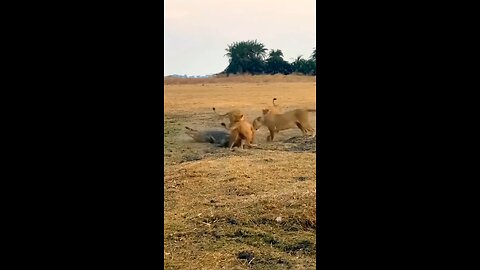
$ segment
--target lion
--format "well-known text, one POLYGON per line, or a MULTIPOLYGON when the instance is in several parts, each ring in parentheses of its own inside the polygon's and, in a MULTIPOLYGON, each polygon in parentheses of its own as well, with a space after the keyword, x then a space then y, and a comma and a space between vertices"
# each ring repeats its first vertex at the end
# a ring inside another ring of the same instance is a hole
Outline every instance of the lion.
POLYGON ((218 114, 216 111, 215 107, 212 108, 215 113, 219 118, 220 119, 224 119, 222 118, 228 117, 228 118, 230 122, 229 127, 231 127, 236 120, 237 119, 239 119, 239 116, 243 116, 242 112, 239 110, 238 109, 230 111, 225 114, 218 114))
POLYGON ((311 136, 315 131, 308 121, 308 112, 316 112, 316 109, 298 109, 290 111, 283 113, 278 113, 269 109, 262 109, 263 116, 257 117, 253 122, 253 126, 256 131, 262 126, 266 126, 269 130, 271 134, 267 136, 267 141, 273 141, 274 135, 280 131, 292 128, 297 127, 302 131, 303 135, 307 135, 309 132, 311 136))
POLYGON ((238 116, 234 117, 234 121, 228 129, 224 122, 220 124, 230 131, 230 139, 229 146, 231 150, 235 146, 244 149, 244 143, 250 148, 255 147, 253 143, 255 135, 255 130, 253 126, 246 120, 243 114, 238 116))

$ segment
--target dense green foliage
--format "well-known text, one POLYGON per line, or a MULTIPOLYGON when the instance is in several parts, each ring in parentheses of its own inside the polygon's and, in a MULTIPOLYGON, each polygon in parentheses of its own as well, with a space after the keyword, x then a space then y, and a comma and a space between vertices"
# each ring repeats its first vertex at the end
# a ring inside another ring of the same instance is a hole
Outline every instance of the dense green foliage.
POLYGON ((267 50, 264 45, 256 40, 250 40, 248 41, 235 42, 228 46, 226 50, 227 52, 226 56, 229 58, 229 64, 225 70, 221 73, 232 74, 242 74, 247 73, 252 74, 282 74, 301 73, 307 75, 316 75, 316 49, 315 47, 309 59, 303 59, 299 55, 291 64, 283 59, 283 52, 280 50, 270 50, 267 58, 267 50))

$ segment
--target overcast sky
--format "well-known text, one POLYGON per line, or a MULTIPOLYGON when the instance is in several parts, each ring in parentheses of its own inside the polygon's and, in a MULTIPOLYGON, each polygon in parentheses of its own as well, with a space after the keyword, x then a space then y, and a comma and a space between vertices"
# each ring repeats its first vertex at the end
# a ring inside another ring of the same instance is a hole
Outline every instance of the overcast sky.
POLYGON ((223 71, 228 65, 228 58, 225 56, 227 45, 240 41, 255 40, 264 44, 267 49, 281 49, 285 60, 290 62, 299 55, 308 58, 316 45, 315 0, 165 0, 164 29, 164 75, 180 74, 195 75, 209 75, 223 71))

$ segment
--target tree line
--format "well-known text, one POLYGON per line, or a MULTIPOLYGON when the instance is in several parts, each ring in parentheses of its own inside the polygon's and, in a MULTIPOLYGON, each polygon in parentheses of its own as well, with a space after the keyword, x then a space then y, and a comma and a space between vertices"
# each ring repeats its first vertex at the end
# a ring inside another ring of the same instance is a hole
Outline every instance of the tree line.
POLYGON ((307 75, 316 75, 316 48, 314 48, 312 53, 308 59, 303 59, 302 56, 298 56, 294 61, 290 63, 284 60, 282 51, 278 49, 273 49, 269 51, 267 49, 264 45, 256 40, 249 40, 247 41, 235 42, 229 45, 226 50, 227 51, 226 55, 229 59, 229 64, 222 74, 243 74, 248 73, 253 75, 258 74, 275 74, 279 73, 285 75, 293 73, 299 73, 307 75))

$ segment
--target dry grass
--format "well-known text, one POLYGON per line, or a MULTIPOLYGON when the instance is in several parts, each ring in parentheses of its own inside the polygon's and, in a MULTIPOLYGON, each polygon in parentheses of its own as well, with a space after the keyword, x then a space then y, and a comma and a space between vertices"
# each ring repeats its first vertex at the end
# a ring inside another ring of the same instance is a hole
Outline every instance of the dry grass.
POLYGON ((230 75, 229 77, 223 76, 219 76, 207 78, 181 78, 167 77, 163 80, 165 85, 190 84, 207 84, 230 83, 269 83, 273 82, 277 83, 284 82, 316 82, 316 76, 292 75, 286 75, 276 74, 274 75, 257 75, 253 76, 249 75, 230 75))
MULTIPOLYGON (((220 121, 214 117, 211 107, 215 106, 220 113, 235 108, 243 110, 249 119, 259 116, 263 107, 270 105, 274 96, 284 110, 302 107, 315 108, 315 82, 271 82, 239 83, 234 80, 201 85, 193 84, 165 85, 165 129, 164 226, 164 252, 165 269, 315 269, 316 239, 316 210, 315 205, 316 185, 315 142, 304 139, 288 140, 292 136, 302 135, 299 130, 282 131, 273 143, 266 143, 267 130, 259 130, 256 142, 263 149, 249 149, 234 152, 208 144, 195 143, 183 132, 186 125, 198 129, 219 127, 220 121), (232 94, 239 97, 232 99, 232 94)), ((312 113, 310 121, 315 128, 315 113, 312 113)))

